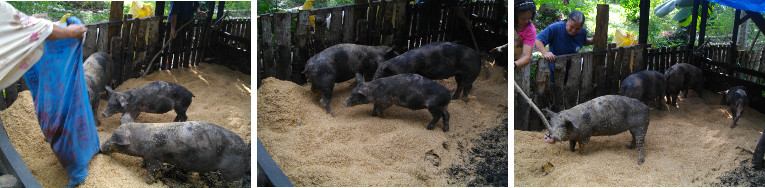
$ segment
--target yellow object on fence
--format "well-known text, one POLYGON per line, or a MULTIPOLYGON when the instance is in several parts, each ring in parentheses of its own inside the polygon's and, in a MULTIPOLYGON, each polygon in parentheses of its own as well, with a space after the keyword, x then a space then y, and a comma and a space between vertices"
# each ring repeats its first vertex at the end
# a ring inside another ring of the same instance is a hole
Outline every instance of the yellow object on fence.
POLYGON ((68 18, 71 16, 69 13, 67 13, 63 16, 62 17, 59 23, 67 23, 66 20, 68 18))
MULTIPOLYGON (((313 8, 312 4, 314 0, 306 0, 304 3, 304 4, 301 9, 302 10, 308 10, 313 9, 313 8)), ((310 23, 314 28, 315 31, 315 20, 314 15, 310 15, 309 17, 309 21, 310 23)))
POLYGON ((624 32, 619 29, 616 29, 615 35, 612 42, 617 44, 618 47, 621 47, 635 45, 637 44, 637 36, 633 34, 628 32, 624 32))
POLYGON ((133 18, 140 18, 154 16, 154 9, 152 5, 141 3, 143 2, 136 1, 132 1, 131 6, 128 13, 133 15, 133 18))

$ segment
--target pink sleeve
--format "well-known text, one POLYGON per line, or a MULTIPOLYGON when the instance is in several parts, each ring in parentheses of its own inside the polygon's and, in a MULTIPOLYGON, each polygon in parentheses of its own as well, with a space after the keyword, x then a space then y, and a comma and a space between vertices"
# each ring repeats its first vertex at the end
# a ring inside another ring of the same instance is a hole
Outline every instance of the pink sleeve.
POLYGON ((530 22, 529 25, 520 32, 519 31, 519 36, 520 36, 522 40, 524 45, 533 46, 536 38, 536 30, 533 24, 533 23, 530 22))

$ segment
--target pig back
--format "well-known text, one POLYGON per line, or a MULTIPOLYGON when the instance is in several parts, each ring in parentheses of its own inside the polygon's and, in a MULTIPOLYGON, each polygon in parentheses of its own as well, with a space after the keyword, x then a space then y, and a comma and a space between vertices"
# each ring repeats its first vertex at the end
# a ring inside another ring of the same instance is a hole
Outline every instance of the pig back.
POLYGON ((649 108, 637 99, 616 95, 608 95, 599 97, 578 105, 560 113, 568 120, 571 121, 576 129, 590 136, 615 135, 635 127, 647 126, 649 119, 649 108))

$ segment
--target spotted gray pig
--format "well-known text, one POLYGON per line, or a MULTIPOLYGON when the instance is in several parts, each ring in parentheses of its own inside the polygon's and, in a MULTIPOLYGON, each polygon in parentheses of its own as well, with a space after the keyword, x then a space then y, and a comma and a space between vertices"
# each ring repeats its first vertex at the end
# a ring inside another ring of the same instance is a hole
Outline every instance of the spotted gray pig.
POLYGON ((649 114, 650 108, 636 99, 618 95, 601 96, 558 113, 545 109, 550 117, 550 126, 544 137, 544 141, 551 144, 560 141, 569 141, 570 145, 570 149, 573 153, 577 141, 580 143, 580 153, 583 146, 587 144, 591 136, 598 136, 615 135, 628 130, 632 135, 632 141, 628 148, 633 149, 637 144, 638 152, 638 164, 641 165, 644 161, 644 155, 643 148, 645 141, 645 137, 649 123, 649 114))
POLYGON ((435 42, 410 50, 403 54, 386 61, 378 66, 373 79, 381 78, 398 74, 411 73, 418 74, 430 79, 445 79, 454 76, 457 83, 457 87, 452 99, 458 99, 461 95, 463 101, 467 101, 473 83, 480 73, 481 63, 481 57, 476 51, 466 46, 449 42, 435 42))
POLYGON ((177 84, 163 81, 157 81, 123 92, 114 92, 110 86, 105 87, 110 95, 107 108, 102 113, 102 117, 107 117, 117 112, 122 112, 121 123, 133 122, 140 114, 140 112, 157 113, 165 113, 174 109, 177 115, 173 122, 181 122, 187 120, 186 111, 191 103, 194 96, 189 90, 177 84))
POLYGON ((157 123, 126 123, 119 126, 112 135, 101 147, 101 153, 107 154, 114 153, 121 153, 142 158, 144 167, 148 170, 146 178, 148 184, 154 183, 162 163, 168 163, 182 169, 201 173, 219 170, 225 180, 229 183, 240 181, 245 174, 249 163, 250 149, 240 136, 220 126, 206 122, 191 121, 187 122, 157 123))
POLYGON ((310 58, 307 63, 303 72, 310 79, 312 91, 320 90, 322 94, 320 103, 324 103, 327 114, 332 114, 330 103, 335 83, 344 82, 353 78, 357 72, 362 73, 367 80, 371 80, 378 63, 385 61, 386 54, 390 53, 393 48, 386 46, 370 46, 351 44, 337 44, 326 49, 310 58))
POLYGON ((703 97, 702 94, 703 79, 702 70, 697 67, 690 64, 684 63, 679 63, 672 66, 666 70, 665 74, 667 81, 667 88, 666 92, 667 104, 671 104, 672 106, 676 106, 677 98, 680 92, 683 91, 684 93, 683 97, 686 98, 688 94, 688 90, 691 88, 698 93, 699 97, 703 97))
POLYGON ((748 106, 749 100, 747 95, 745 91, 746 88, 742 86, 731 87, 729 90, 718 92, 723 95, 721 101, 721 105, 729 105, 730 112, 733 116, 733 123, 731 124, 731 128, 735 127, 737 122, 742 115, 746 106, 748 106))
POLYGON ((618 94, 643 101, 646 104, 651 101, 659 101, 660 106, 664 96, 667 83, 665 76, 661 73, 656 71, 650 70, 644 70, 630 75, 622 81, 621 87, 618 94))
POLYGON ((449 118, 448 105, 450 101, 449 96, 450 91, 440 84, 417 74, 401 74, 393 76, 377 79, 366 83, 361 80, 361 75, 357 75, 356 79, 359 84, 352 91, 350 95, 343 104, 345 107, 361 104, 365 104, 374 102, 373 116, 379 115, 382 116, 382 111, 394 104, 414 110, 423 109, 428 109, 434 119, 427 125, 427 130, 432 130, 439 119, 443 118, 443 131, 449 131, 449 118))
POLYGON ((96 52, 91 55, 85 60, 83 65, 85 72, 85 77, 87 86, 87 90, 92 109, 97 126, 100 126, 100 122, 97 115, 97 109, 99 105, 100 101, 100 94, 103 90, 104 87, 110 83, 112 75, 113 67, 112 59, 110 55, 104 52, 96 52))

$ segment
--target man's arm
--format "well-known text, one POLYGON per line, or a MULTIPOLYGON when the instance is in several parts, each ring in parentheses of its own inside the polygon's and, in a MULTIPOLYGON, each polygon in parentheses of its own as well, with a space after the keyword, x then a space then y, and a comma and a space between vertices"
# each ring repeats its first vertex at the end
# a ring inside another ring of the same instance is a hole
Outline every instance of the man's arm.
POLYGON ((543 56, 547 61, 554 61, 556 56, 550 52, 546 50, 544 46, 545 46, 543 42, 538 39, 535 39, 535 45, 537 48, 537 49, 543 56))
POLYGON ((48 40, 55 40, 69 38, 82 39, 84 33, 88 30, 85 26, 77 24, 73 24, 66 27, 62 27, 56 24, 54 24, 52 33, 45 39, 48 40))

